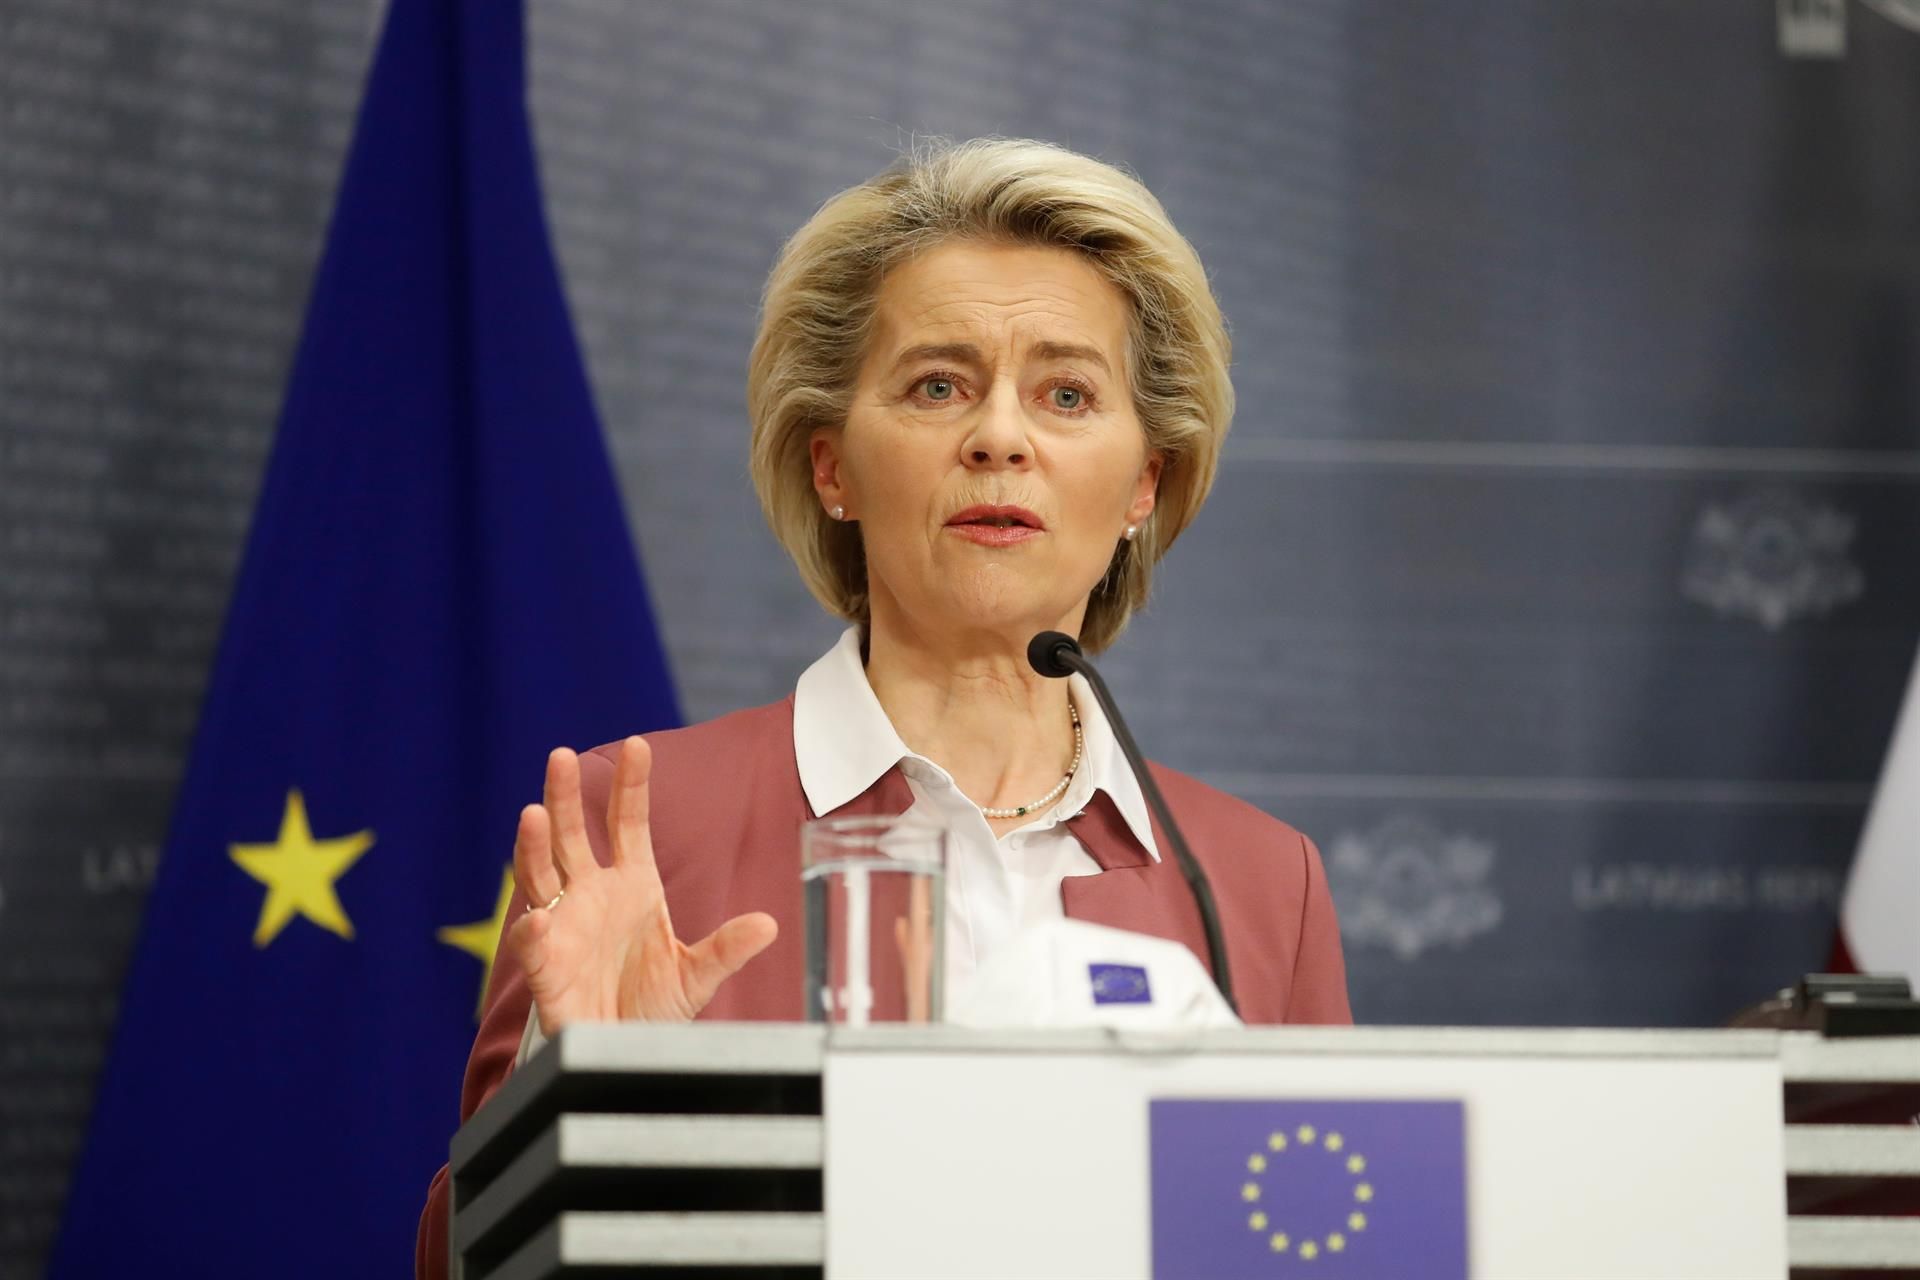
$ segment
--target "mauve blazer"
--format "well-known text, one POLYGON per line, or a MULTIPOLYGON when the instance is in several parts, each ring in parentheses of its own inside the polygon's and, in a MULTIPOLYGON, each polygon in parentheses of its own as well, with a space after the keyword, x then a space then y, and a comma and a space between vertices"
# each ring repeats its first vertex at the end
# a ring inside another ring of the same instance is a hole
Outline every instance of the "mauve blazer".
MULTIPOLYGON (((777 941, 721 987, 701 1019, 801 1021, 804 930, 797 828, 813 817, 794 760, 792 698, 688 728, 652 734, 651 834, 676 932, 697 939, 738 914, 766 910, 780 925, 777 941)), ((1347 1024, 1351 1021, 1336 919, 1317 850, 1301 833, 1246 803, 1156 764, 1154 774, 1215 891, 1241 1015, 1249 1023, 1347 1024)), ((1065 878, 1061 887, 1066 916, 1183 942, 1206 964, 1207 949, 1197 907, 1172 857, 1156 863, 1132 835, 1104 790, 1067 825, 1102 869, 1099 874, 1065 878)), ((520 964, 501 948, 462 1088, 461 1121, 469 1119, 510 1074, 532 1005, 520 964)), ((443 1166, 431 1184, 417 1239, 416 1276, 440 1280, 448 1270, 447 1171, 443 1166)), ((608 744, 581 757, 583 798, 593 851, 604 864, 609 856, 604 818, 618 744, 608 744)), ((897 767, 836 814, 902 814, 913 803, 909 787, 897 767)), ((516 919, 526 904, 516 891, 507 918, 516 919)), ((1153 831, 1161 849, 1171 849, 1157 822, 1153 831)))

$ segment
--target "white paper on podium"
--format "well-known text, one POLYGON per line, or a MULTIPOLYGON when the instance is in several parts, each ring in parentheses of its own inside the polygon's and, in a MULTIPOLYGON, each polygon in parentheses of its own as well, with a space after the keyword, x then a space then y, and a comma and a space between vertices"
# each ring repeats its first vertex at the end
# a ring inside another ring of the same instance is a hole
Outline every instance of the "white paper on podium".
POLYGON ((1578 1277, 1757 1280, 1786 1276, 1781 1067, 1766 1033, 1276 1028, 1187 1034, 1185 1048, 1132 1034, 1133 1051, 1101 1051, 1112 1033, 998 1033, 988 1050, 938 1051, 940 1031, 834 1036, 825 1064, 827 1275, 834 1280, 999 1276, 1148 1277, 1151 1272, 1148 1101, 1159 1098, 1461 1098, 1466 1112, 1469 1273, 1478 1280, 1549 1280, 1578 1277))
POLYGON ((1002 947, 949 1006, 947 1019, 952 1025, 981 1028, 1056 1028, 1098 1026, 1127 1028, 1229 1027, 1241 1025, 1192 951, 1179 942, 1064 918, 1027 928, 1002 947), (1131 990, 1115 989, 1124 981, 1131 981, 1131 990))

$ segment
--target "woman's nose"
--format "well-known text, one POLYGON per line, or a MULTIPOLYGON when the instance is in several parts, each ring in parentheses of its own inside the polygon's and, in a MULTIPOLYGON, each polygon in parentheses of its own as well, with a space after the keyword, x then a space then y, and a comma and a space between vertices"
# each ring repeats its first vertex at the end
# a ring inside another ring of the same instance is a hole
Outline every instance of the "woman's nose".
POLYGON ((996 388, 973 416, 971 429, 963 443, 964 460, 971 468, 989 470, 1005 467, 1025 467, 1032 457, 1026 419, 1020 410, 1017 394, 1006 388, 996 388))

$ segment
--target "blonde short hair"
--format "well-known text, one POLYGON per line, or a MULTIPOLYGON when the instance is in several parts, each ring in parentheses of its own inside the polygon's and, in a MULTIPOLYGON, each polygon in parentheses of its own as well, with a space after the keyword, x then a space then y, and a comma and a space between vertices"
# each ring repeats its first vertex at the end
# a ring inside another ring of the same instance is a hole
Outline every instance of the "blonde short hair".
POLYGON ((923 144, 881 175, 832 197, 785 245, 767 282, 748 378, 752 477, 765 514, 813 594, 834 614, 865 625, 870 617, 866 563, 859 528, 827 516, 812 485, 809 438, 815 428, 843 425, 868 344, 878 290, 891 267, 939 243, 960 238, 1057 247, 1077 252, 1128 299, 1131 309, 1128 364, 1133 401, 1149 447, 1163 456, 1155 511, 1132 540, 1118 543, 1108 571, 1092 593, 1080 639, 1092 651, 1109 645, 1148 596, 1153 567, 1199 511, 1211 487, 1234 407, 1227 329, 1199 258, 1156 199, 1136 178, 1112 166, 1041 141, 991 139, 955 144, 923 144))

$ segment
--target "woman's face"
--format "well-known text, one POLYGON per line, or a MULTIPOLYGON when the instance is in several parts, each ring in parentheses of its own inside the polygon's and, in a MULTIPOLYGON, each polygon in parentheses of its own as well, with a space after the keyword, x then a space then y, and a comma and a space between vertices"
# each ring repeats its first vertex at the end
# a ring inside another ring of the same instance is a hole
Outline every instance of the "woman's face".
POLYGON ((1126 359, 1130 315, 1126 298, 1077 254, 1064 249, 953 242, 926 252, 889 273, 877 296, 874 333, 843 428, 817 430, 811 441, 815 485, 829 513, 838 505, 862 526, 875 621, 950 636, 987 631, 1017 638, 1051 627, 1078 633, 1088 597, 1104 574, 1126 526, 1143 522, 1152 509, 1161 460, 1149 452, 1130 395, 1126 359))

